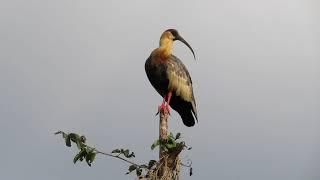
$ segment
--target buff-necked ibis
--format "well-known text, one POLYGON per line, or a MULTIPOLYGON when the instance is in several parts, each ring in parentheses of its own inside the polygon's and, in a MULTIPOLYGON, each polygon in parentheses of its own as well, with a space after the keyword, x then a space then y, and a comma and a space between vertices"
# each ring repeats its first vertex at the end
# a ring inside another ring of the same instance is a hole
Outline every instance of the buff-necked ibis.
POLYGON ((177 30, 173 29, 169 29, 161 34, 160 40, 159 47, 154 50, 146 61, 145 66, 145 70, 149 80, 152 85, 156 90, 163 98, 163 102, 159 107, 159 112, 161 108, 162 109, 170 113, 170 106, 176 111, 178 112, 182 119, 184 124, 189 127, 194 126, 197 115, 196 104, 193 91, 192 82, 190 75, 187 69, 180 59, 172 54, 173 48, 173 43, 176 39, 180 41, 189 47, 195 59, 194 52, 190 45, 180 36, 177 30))

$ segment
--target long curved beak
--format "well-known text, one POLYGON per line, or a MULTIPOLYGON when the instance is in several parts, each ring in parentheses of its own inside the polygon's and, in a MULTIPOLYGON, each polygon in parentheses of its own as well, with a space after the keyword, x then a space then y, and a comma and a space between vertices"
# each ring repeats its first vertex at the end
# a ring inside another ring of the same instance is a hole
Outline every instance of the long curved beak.
POLYGON ((193 55, 195 60, 196 60, 195 54, 192 48, 187 42, 188 41, 185 41, 179 34, 178 37, 175 38, 175 40, 178 40, 185 44, 191 51, 193 55))

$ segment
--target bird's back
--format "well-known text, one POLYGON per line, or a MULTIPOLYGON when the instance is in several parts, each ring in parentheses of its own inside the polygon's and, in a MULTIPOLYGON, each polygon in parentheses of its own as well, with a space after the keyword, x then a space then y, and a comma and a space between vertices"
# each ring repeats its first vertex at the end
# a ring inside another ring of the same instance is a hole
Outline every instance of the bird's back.
POLYGON ((168 59, 167 73, 169 81, 168 90, 174 92, 174 97, 173 95, 170 104, 170 106, 179 113, 185 125, 189 127, 194 125, 195 124, 195 120, 197 120, 197 113, 196 104, 194 96, 191 77, 187 69, 180 59, 173 55, 168 59))

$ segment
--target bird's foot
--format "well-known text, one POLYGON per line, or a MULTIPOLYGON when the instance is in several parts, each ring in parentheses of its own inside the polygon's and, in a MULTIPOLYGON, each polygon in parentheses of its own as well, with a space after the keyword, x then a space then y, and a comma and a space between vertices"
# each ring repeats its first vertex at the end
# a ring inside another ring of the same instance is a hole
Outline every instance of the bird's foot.
POLYGON ((170 109, 170 105, 168 103, 165 105, 165 109, 168 113, 170 115, 171 110, 170 109))
POLYGON ((157 111, 156 116, 162 111, 165 113, 168 113, 170 116, 170 108, 169 104, 163 102, 159 107, 158 105, 158 113, 157 111))

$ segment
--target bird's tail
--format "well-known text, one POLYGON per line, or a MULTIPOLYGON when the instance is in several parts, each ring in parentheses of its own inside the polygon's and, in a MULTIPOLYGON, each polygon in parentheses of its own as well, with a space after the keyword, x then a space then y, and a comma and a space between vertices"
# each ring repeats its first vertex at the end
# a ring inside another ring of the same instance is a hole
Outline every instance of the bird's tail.
POLYGON ((192 110, 193 114, 195 117, 198 123, 197 111, 196 106, 196 104, 194 100, 191 102, 192 106, 192 110))
POLYGON ((181 117, 182 120, 185 126, 186 125, 187 127, 191 127, 195 125, 195 121, 197 120, 197 114, 196 105, 194 101, 190 102, 189 102, 173 97, 170 104, 172 108, 178 112, 181 117))
POLYGON ((185 126, 186 125, 187 127, 191 127, 195 125, 195 119, 191 111, 186 110, 183 112, 179 112, 180 115, 185 126))
POLYGON ((195 125, 195 120, 197 120, 197 110, 195 109, 195 105, 196 104, 188 102, 190 103, 183 103, 183 105, 178 108, 177 111, 180 115, 183 121, 184 125, 188 126, 186 127, 191 127, 195 125))

